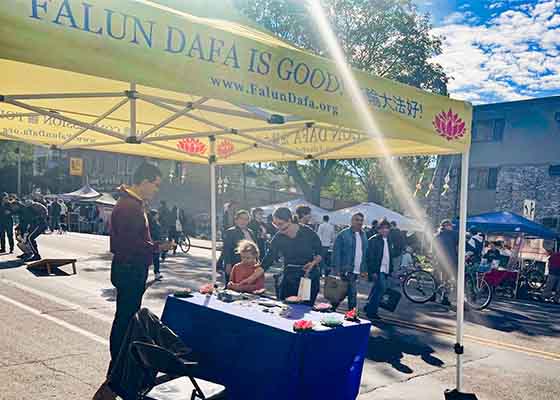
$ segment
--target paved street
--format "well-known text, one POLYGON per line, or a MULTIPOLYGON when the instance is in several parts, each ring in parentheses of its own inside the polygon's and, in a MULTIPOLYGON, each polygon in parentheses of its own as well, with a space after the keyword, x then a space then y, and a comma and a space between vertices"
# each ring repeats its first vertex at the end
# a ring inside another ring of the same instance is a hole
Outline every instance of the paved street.
MULTIPOLYGON (((110 262, 107 237, 78 234, 44 235, 39 241, 44 258, 78 258, 78 275, 61 273, 56 276, 45 276, 28 270, 9 255, 0 255, 0 334, 4 340, 0 350, 0 398, 4 400, 47 399, 89 399, 103 378, 108 360, 107 340, 114 310, 114 292, 109 280, 110 262)), ((488 311, 467 314, 465 378, 466 389, 476 393, 480 400, 538 399, 543 400, 560 398, 560 325, 557 318, 560 307, 531 303, 496 301, 488 311)), ((454 313, 439 305, 414 305, 403 299, 395 315, 383 314, 384 322, 376 323, 371 333, 370 344, 363 375, 360 399, 443 399, 443 389, 453 387, 455 372, 455 357, 451 349, 453 344, 454 313)), ((185 286, 196 288, 210 277, 208 249, 193 248, 188 256, 180 255, 172 258, 163 265, 164 282, 151 282, 143 303, 157 314, 161 313, 166 295, 185 286)), ((367 284, 360 291, 362 303, 366 294, 367 284)), ((62 269, 71 274, 71 266, 62 269)))

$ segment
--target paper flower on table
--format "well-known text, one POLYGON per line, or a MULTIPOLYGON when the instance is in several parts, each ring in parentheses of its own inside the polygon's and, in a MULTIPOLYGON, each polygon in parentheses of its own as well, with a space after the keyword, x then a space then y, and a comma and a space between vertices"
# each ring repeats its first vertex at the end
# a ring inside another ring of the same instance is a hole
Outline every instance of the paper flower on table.
POLYGON ((309 331, 313 329, 313 322, 308 320, 299 320, 294 323, 293 328, 294 331, 299 332, 309 331))
POLYGON ((214 288, 212 284, 205 284, 199 288, 199 292, 202 294, 204 294, 209 295, 213 293, 214 288))
POLYGON ((345 319, 349 321, 358 321, 359 319, 357 314, 357 310, 355 308, 345 313, 345 319))

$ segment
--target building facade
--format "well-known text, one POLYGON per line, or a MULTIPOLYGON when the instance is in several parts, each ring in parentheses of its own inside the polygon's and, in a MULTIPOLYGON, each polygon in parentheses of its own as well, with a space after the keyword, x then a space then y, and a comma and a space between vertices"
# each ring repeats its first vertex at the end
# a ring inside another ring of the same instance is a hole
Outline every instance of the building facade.
MULTIPOLYGON (((474 106, 472 142, 470 160, 468 213, 472 215, 495 211, 508 211, 523 215, 525 200, 535 201, 534 220, 560 232, 560 96, 530 100, 474 106)), ((460 184, 460 159, 456 157, 442 157, 435 174, 433 191, 426 200, 428 214, 434 223, 444 218, 452 218, 458 215, 458 191, 460 184), (450 177, 448 193, 442 196, 445 177, 449 173, 450 177)))

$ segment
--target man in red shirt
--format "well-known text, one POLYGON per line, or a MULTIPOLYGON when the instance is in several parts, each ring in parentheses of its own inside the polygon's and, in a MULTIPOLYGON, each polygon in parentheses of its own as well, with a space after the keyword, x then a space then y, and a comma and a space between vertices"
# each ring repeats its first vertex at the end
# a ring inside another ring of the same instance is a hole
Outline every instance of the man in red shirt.
MULTIPOLYGON (((159 189, 161 180, 161 171, 155 166, 144 162, 138 167, 133 176, 133 185, 129 187, 123 185, 119 188, 120 196, 112 212, 111 222, 110 250, 113 255, 111 270, 111 281, 116 289, 116 312, 110 335, 110 344, 111 362, 109 368, 109 373, 118 355, 130 321, 135 314, 140 309, 148 274, 148 269, 152 262, 153 253, 158 250, 151 238, 145 206, 145 202, 151 200, 159 189)), ((108 379, 99 389, 95 395, 93 400, 114 400, 120 389, 111 387, 111 383, 108 379)), ((159 246, 159 250, 169 250, 170 245, 166 243, 159 246)))
POLYGON ((553 292, 555 292, 555 298, 556 302, 560 301, 560 252, 551 250, 548 251, 550 255, 548 261, 548 265, 549 273, 547 281, 545 286, 543 289, 543 297, 546 299, 551 299, 553 295, 553 292))

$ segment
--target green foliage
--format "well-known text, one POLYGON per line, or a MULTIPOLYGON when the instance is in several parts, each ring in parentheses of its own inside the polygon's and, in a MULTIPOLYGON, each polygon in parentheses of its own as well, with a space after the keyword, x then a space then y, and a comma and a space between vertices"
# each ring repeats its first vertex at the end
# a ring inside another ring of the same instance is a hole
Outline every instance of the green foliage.
POLYGON ((18 156, 17 154, 18 148, 21 153, 21 157, 22 163, 31 162, 33 158, 33 146, 28 144, 2 140, 0 143, 0 168, 8 168, 12 167, 17 166, 18 156))
MULTIPOLYGON (((376 75, 447 96, 448 78, 440 65, 430 60, 441 53, 441 38, 432 35, 429 15, 420 15, 411 0, 321 0, 323 7, 349 63, 354 67, 376 75)), ((304 193, 307 200, 318 205, 321 189, 347 196, 346 190, 332 188, 333 183, 344 184, 345 188, 355 186, 341 178, 340 171, 345 171, 350 180, 355 179, 361 188, 358 196, 397 209, 398 203, 385 177, 381 160, 358 160, 343 161, 320 161, 296 163, 289 163, 285 170, 304 193)), ((319 55, 328 56, 312 17, 306 8, 304 0, 233 0, 248 18, 263 26, 267 31, 296 46, 319 55)), ((414 186, 430 157, 408 157, 399 160, 409 182, 414 186)))

